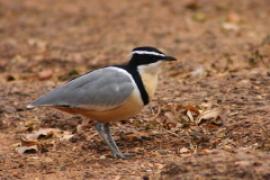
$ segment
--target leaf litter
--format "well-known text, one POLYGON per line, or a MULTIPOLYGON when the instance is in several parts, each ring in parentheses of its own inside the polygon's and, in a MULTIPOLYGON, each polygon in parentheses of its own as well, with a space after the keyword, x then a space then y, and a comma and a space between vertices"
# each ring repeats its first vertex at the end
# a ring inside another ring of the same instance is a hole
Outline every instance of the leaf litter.
POLYGON ((49 146, 53 146, 56 140, 61 141, 70 141, 71 139, 74 135, 67 131, 63 131, 58 129, 52 128, 41 128, 41 129, 34 131, 31 133, 21 135, 20 139, 20 143, 14 145, 17 152, 20 154, 36 153, 41 151, 45 149, 45 148, 49 146), (50 141, 45 141, 48 140, 50 141))

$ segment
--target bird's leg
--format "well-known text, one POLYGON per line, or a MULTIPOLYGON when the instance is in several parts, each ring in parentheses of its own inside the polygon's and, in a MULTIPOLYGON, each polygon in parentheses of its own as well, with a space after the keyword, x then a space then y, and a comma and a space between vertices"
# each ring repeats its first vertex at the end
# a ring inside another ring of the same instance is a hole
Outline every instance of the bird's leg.
POLYGON ((111 133, 109 128, 109 124, 105 123, 97 123, 95 126, 100 135, 104 140, 107 144, 112 152, 112 155, 116 158, 120 158, 124 159, 125 157, 124 155, 119 149, 111 135, 111 133))

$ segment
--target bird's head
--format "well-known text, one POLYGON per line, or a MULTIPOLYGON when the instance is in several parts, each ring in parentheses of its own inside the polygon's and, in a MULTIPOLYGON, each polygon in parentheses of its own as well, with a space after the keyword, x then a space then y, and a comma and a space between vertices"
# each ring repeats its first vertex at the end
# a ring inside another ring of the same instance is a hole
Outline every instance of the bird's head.
POLYGON ((166 61, 172 61, 176 60, 176 58, 172 56, 167 55, 162 52, 156 48, 148 46, 143 46, 145 47, 138 47, 133 49, 131 53, 131 58, 129 63, 130 65, 139 67, 140 66, 145 66, 155 64, 159 64, 159 62, 166 61))

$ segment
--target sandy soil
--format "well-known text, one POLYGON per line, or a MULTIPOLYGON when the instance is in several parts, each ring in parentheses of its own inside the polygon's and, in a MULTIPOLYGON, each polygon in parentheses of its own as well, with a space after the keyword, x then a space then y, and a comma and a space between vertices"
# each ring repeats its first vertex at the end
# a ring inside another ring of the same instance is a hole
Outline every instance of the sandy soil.
POLYGON ((270 102, 270 28, 270 0, 226 0, 222 1, 206 0, 196 0, 170 1, 160 0, 149 2, 144 1, 96 0, 89 1, 83 0, 12 1, 0 0, 0 179, 175 179, 270 179, 270 102), (26 110, 26 105, 41 94, 75 76, 102 66, 126 62, 131 49, 141 45, 152 45, 165 50, 169 54, 178 57, 178 61, 164 66, 156 98, 139 115, 128 120, 113 125, 113 134, 123 152, 133 152, 135 156, 127 160, 117 160, 112 158, 107 147, 98 136, 91 123, 79 128, 84 118, 72 116, 50 109, 26 110), (32 151, 22 154, 15 151, 20 144, 30 146, 21 138, 46 128, 51 128, 73 134, 72 138, 62 139, 55 133, 31 143, 39 145, 36 153, 32 151))

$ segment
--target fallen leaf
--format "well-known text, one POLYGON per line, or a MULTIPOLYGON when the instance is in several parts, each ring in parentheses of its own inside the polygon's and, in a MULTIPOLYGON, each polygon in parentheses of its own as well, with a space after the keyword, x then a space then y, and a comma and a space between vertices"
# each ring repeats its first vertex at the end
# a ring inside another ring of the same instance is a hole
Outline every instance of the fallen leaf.
POLYGON ((21 154, 29 153, 44 152, 48 152, 47 147, 50 146, 55 143, 55 140, 53 139, 53 142, 49 142, 49 143, 45 141, 41 141, 41 139, 46 139, 53 138, 53 137, 59 139, 63 141, 66 141, 71 140, 74 135, 67 131, 61 131, 57 129, 51 128, 43 128, 45 129, 40 129, 29 134, 24 134, 26 135, 21 136, 20 140, 21 142, 17 144, 16 145, 16 151, 21 154))
POLYGON ((46 138, 44 139, 52 137, 54 135, 58 134, 59 132, 59 130, 51 128, 43 128, 45 129, 40 129, 36 131, 33 132, 33 133, 25 135, 27 139, 37 140, 42 138, 46 138))
POLYGON ((189 151, 190 150, 185 147, 184 147, 182 148, 181 148, 179 152, 182 154, 184 153, 188 153, 189 151))
POLYGON ((240 29, 238 25, 233 23, 225 22, 222 24, 222 28, 225 30, 230 31, 238 31, 240 29))
POLYGON ((243 161, 239 161, 235 162, 235 165, 244 166, 248 166, 252 164, 252 162, 244 160, 243 161))
POLYGON ((20 146, 16 148, 16 151, 20 154, 28 154, 29 153, 30 154, 39 152, 38 151, 38 146, 36 145, 33 145, 29 146, 20 146))
POLYGON ((188 110, 186 114, 187 114, 188 117, 191 122, 194 122, 194 118, 191 111, 188 110))
POLYGON ((36 153, 38 152, 38 147, 39 143, 36 139, 32 139, 26 136, 21 136, 20 141, 22 141, 18 144, 16 144, 16 149, 15 149, 19 154, 36 153))
POLYGON ((35 139, 29 139, 28 137, 24 136, 23 136, 20 138, 21 142, 21 146, 31 146, 38 145, 39 144, 37 140, 35 139))
POLYGON ((106 158, 106 156, 104 155, 102 155, 98 158, 101 160, 107 159, 106 158))
MULTIPOLYGON (((215 109, 207 110, 201 113, 197 119, 196 122, 199 126, 203 121, 208 121, 215 122, 216 120, 222 118, 220 117, 221 111, 221 110, 217 108, 215 109)), ((215 124, 218 125, 220 124, 215 124)))
POLYGON ((44 70, 38 73, 38 76, 39 80, 47 80, 51 78, 53 74, 53 71, 51 69, 48 69, 44 70))
POLYGON ((75 135, 65 132, 64 132, 62 136, 61 138, 60 136, 60 140, 67 141, 71 140, 74 136, 75 135))
POLYGON ((200 114, 200 113, 199 109, 194 106, 190 105, 188 105, 184 106, 185 109, 194 113, 198 115, 200 114))

